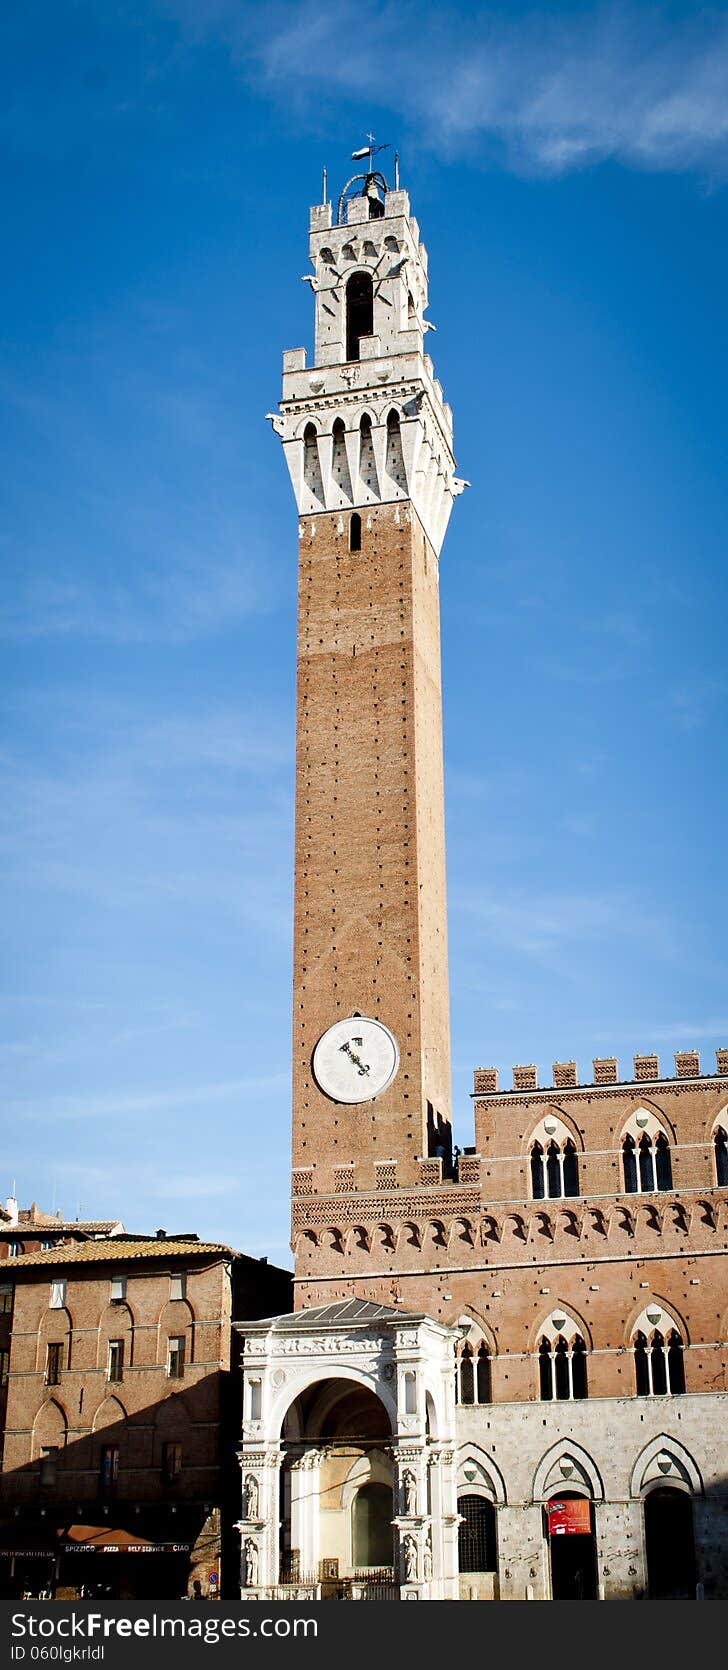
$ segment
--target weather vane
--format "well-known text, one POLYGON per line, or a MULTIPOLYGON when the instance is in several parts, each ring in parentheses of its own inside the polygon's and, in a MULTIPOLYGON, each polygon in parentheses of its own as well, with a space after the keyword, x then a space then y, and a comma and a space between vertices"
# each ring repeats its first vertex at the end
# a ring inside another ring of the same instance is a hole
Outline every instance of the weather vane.
POLYGON ((380 144, 376 143, 375 137, 370 131, 366 136, 368 140, 368 145, 356 150, 352 154, 352 160, 359 161, 369 156, 369 174, 374 172, 373 166, 374 156, 385 149, 390 148, 388 142, 380 144))

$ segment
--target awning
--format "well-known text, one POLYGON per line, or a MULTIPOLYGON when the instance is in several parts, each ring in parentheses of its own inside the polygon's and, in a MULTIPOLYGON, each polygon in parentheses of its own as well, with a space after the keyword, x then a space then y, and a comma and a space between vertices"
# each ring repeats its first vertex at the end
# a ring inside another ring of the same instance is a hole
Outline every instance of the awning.
POLYGON ((61 1534, 60 1551, 67 1554, 97 1552, 101 1553, 148 1554, 189 1553, 191 1546, 190 1542, 155 1542, 121 1528, 114 1528, 107 1526, 73 1525, 61 1534))

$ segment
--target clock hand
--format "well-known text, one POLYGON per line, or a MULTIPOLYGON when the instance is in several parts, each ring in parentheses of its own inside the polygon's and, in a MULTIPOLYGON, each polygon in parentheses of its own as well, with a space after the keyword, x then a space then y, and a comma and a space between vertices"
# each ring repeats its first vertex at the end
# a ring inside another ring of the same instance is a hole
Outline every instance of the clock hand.
POLYGON ((340 1052, 348 1054, 353 1063, 357 1066, 359 1076, 368 1075, 370 1070, 369 1066, 361 1061, 361 1057, 352 1050, 350 1045, 347 1040, 340 1048, 340 1052))

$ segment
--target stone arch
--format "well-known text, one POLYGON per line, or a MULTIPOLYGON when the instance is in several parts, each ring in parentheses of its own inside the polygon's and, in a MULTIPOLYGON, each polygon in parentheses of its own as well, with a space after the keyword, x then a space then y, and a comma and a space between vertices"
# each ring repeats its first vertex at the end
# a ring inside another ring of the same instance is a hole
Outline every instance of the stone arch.
POLYGON ((685 1318, 672 1301, 667 1301, 657 1294, 649 1294, 645 1299, 644 1295, 637 1301, 628 1314, 624 1331, 624 1343, 627 1348, 631 1347, 635 1333, 641 1328, 649 1333, 656 1328, 675 1328, 681 1334, 684 1346, 690 1345, 690 1337, 685 1318), (660 1312, 660 1316, 656 1321, 650 1312, 660 1312))
POLYGON ((168 1338, 183 1336, 185 1341, 185 1361, 189 1364, 195 1362, 195 1345, 196 1321, 194 1309, 188 1298, 173 1300, 168 1298, 162 1306, 159 1314, 157 1326, 158 1345, 162 1352, 161 1360, 166 1360, 166 1342, 168 1338))
POLYGON ((341 1490, 341 1506, 346 1512, 350 1511, 354 1498, 363 1484, 376 1483, 391 1485, 392 1479, 391 1463, 389 1465, 383 1451, 375 1448, 366 1456, 357 1457, 352 1463, 341 1490))
POLYGON ((502 1236, 503 1241, 509 1235, 523 1242, 527 1241, 528 1231, 526 1221, 521 1213, 509 1212, 503 1217, 502 1236))
POLYGON ((631 1135, 636 1142, 644 1133, 653 1138, 660 1133, 666 1136, 671 1146, 676 1144, 676 1134, 674 1125, 661 1108, 647 1100, 632 1109, 624 1121, 617 1139, 620 1149, 626 1136, 631 1135), (646 1124, 640 1123, 645 1118, 646 1124))
POLYGON ((589 1351, 593 1351, 593 1340, 589 1324, 574 1307, 557 1300, 546 1312, 542 1312, 540 1320, 532 1326, 530 1337, 530 1350, 534 1351, 543 1335, 554 1339, 561 1335, 570 1343, 573 1338, 580 1334, 589 1351))
POLYGON ((379 1239, 379 1243, 383 1250, 394 1252, 396 1249, 396 1242, 394 1230, 390 1223, 378 1222, 376 1232, 379 1239))
POLYGON ((93 1419, 92 1428, 94 1435, 110 1426, 114 1426, 127 1420, 127 1413, 121 1400, 116 1395, 108 1395, 103 1398, 96 1411, 93 1419))
POLYGON ((528 1154, 535 1140, 539 1140, 544 1145, 555 1138, 558 1142, 560 1137, 568 1137, 572 1139, 579 1153, 585 1152, 585 1145, 583 1135, 571 1115, 556 1104, 547 1108, 527 1131, 521 1142, 521 1152, 524 1156, 528 1154))
POLYGON ((422 1245, 422 1232, 420 1226, 410 1219, 404 1222, 398 1227, 397 1236, 397 1248, 398 1252, 403 1246, 410 1246, 420 1249, 422 1245))
POLYGON ((714 1115, 709 1115, 706 1124, 706 1134, 710 1137, 712 1137, 717 1127, 721 1125, 728 1135, 728 1102, 725 1102, 714 1115))
POLYGON ((650 1440, 640 1452, 634 1464, 630 1479, 630 1497, 639 1498, 653 1489, 667 1486, 685 1490, 697 1495, 704 1495, 703 1479, 697 1464, 691 1454, 678 1439, 663 1433, 650 1440))
POLYGON ((32 1459, 37 1460, 44 1448, 65 1448, 68 1430, 68 1420, 64 1409, 59 1399, 50 1397, 46 1399, 36 1414, 32 1434, 32 1459))
POLYGON ((447 1247, 447 1234, 444 1223, 440 1220, 430 1220, 427 1227, 428 1231, 428 1237, 434 1246, 447 1247))
POLYGON ((392 1432, 396 1431, 397 1421, 396 1392, 376 1374, 337 1361, 335 1374, 321 1372, 321 1368, 306 1372, 304 1367, 280 1388, 275 1389, 270 1406, 270 1416, 267 1425, 270 1432, 280 1434, 291 1407, 302 1394, 317 1385, 325 1386, 333 1381, 350 1381, 353 1386, 359 1386, 373 1393, 383 1406, 388 1417, 392 1432))
POLYGON ((453 1219, 450 1225, 448 1243, 451 1248, 454 1242, 460 1241, 470 1246, 475 1246, 475 1238, 473 1224, 468 1218, 460 1216, 453 1219))
POLYGON ((457 1314, 449 1325, 455 1327, 468 1330, 467 1336, 474 1343, 484 1343, 493 1357, 498 1355, 497 1337, 491 1326, 473 1306, 466 1305, 464 1309, 457 1314))
POLYGON ((369 1253, 371 1249, 371 1234, 364 1224, 355 1224, 348 1229, 346 1235, 346 1250, 348 1254, 359 1250, 369 1253))
POLYGON ((175 1442, 181 1444, 183 1465, 190 1460, 192 1429, 193 1423, 188 1404, 184 1393, 178 1392, 161 1400, 155 1411, 152 1440, 153 1446, 152 1464, 159 1471, 162 1466, 165 1443, 175 1442))
POLYGON ((584 1448, 566 1436, 556 1441, 541 1459, 533 1475, 532 1498, 533 1502, 545 1502, 555 1489, 574 1491, 588 1496, 595 1501, 604 1501, 604 1489, 601 1474, 595 1462, 584 1448))
POLYGON ((344 1249, 344 1245, 341 1230, 335 1226, 328 1226, 322 1233, 321 1241, 323 1245, 338 1253, 343 1253, 344 1249))
POLYGON ((71 1368, 71 1356, 73 1332, 73 1326, 71 1314, 68 1308, 65 1306, 57 1309, 48 1307, 41 1313, 36 1338, 36 1372, 45 1372, 48 1344, 59 1343, 63 1346, 63 1368, 71 1368))
POLYGON ((474 1442, 468 1442, 457 1449, 457 1496, 467 1493, 484 1496, 498 1506, 507 1505, 507 1495, 505 1481, 501 1472, 494 1460, 481 1446, 474 1442))
POLYGON ((110 1339, 123 1339, 125 1366, 129 1366, 133 1359, 134 1325, 134 1315, 128 1301, 124 1300, 106 1304, 100 1316, 97 1330, 96 1353, 96 1366, 103 1371, 106 1369, 109 1343, 110 1339))

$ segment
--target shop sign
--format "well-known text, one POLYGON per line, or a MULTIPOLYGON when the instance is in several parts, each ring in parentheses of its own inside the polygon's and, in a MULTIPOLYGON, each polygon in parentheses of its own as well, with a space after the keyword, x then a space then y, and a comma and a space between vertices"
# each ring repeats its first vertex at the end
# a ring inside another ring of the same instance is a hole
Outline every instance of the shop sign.
POLYGON ((582 1535, 591 1533, 591 1510, 589 1500, 584 1497, 562 1500, 553 1500, 547 1503, 547 1511, 550 1536, 569 1534, 578 1534, 582 1535))

